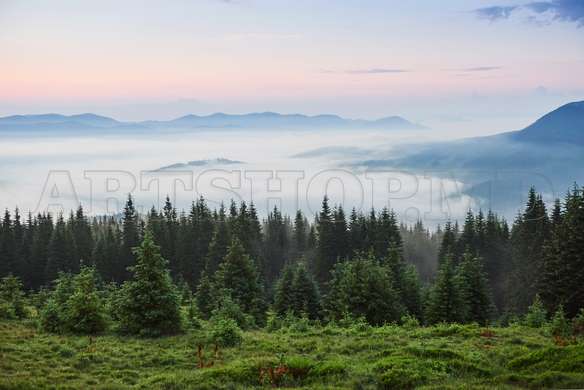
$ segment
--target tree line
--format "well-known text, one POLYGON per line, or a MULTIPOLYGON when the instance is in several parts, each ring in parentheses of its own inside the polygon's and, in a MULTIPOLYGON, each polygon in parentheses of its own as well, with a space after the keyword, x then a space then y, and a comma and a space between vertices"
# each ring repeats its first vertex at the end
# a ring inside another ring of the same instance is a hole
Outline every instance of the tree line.
MULTIPOLYGON (((540 301, 550 313, 561 309, 569 317, 576 316, 584 303, 584 193, 576 184, 561 201, 557 200, 549 213, 541 195, 532 188, 525 206, 511 225, 493 212, 469 211, 462 226, 451 222, 431 233, 420 221, 412 227, 400 225, 395 213, 387 209, 362 213, 353 208, 347 217, 342 206, 332 205, 324 198, 321 209, 312 222, 299 210, 292 219, 275 208, 261 221, 253 204, 235 203, 212 210, 203 198, 196 200, 188 211, 178 212, 167 197, 163 210, 152 209, 145 215, 138 215, 130 195, 120 217, 87 217, 82 207, 68 216, 48 214, 28 215, 24 221, 17 208, 13 214, 6 210, 0 226, 0 277, 14 276, 29 290, 51 289, 55 311, 48 318, 58 318, 58 300, 69 300, 76 290, 80 297, 89 296, 93 288, 112 292, 108 300, 112 313, 141 313, 144 306, 161 299, 142 293, 146 290, 167 300, 164 306, 171 307, 177 296, 189 297, 198 318, 209 319, 221 312, 242 326, 266 324, 267 311, 281 317, 290 315, 315 320, 341 320, 348 317, 361 318, 372 324, 399 322, 408 317, 425 323, 450 322, 476 322, 485 324, 508 315, 525 313, 533 301, 540 301), (148 281, 136 286, 136 280, 148 281)), ((126 315, 118 320, 128 328, 141 322, 126 315)))

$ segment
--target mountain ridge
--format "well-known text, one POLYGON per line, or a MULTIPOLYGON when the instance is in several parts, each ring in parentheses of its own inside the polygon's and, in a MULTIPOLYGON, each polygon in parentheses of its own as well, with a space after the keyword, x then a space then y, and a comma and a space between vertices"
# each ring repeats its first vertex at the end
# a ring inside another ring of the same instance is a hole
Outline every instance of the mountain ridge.
POLYGON ((0 130, 17 130, 27 131, 34 130, 34 127, 48 127, 53 130, 59 127, 68 130, 77 127, 81 130, 85 127, 111 129, 134 129, 143 130, 164 128, 185 129, 224 128, 283 128, 298 129, 321 128, 359 128, 387 130, 399 129, 404 130, 419 130, 426 129, 424 126, 411 122, 399 116, 389 116, 373 120, 357 119, 348 119, 334 114, 321 114, 312 116, 301 114, 282 114, 274 112, 255 112, 243 114, 229 114, 219 112, 207 115, 188 114, 174 119, 163 121, 152 120, 138 121, 119 121, 112 118, 91 113, 87 113, 72 115, 65 115, 53 113, 30 115, 15 115, 0 117, 0 130))

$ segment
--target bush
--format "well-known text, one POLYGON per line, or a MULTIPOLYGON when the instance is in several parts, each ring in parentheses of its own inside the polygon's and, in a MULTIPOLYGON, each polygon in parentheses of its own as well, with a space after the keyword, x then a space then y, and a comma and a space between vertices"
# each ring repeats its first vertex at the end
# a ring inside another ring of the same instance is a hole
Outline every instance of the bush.
POLYGON ((419 320, 415 317, 409 314, 405 314, 407 315, 402 316, 401 321, 402 326, 406 329, 414 329, 420 327, 420 325, 419 320))
POLYGON ((384 389, 412 389, 426 382, 427 378, 415 370, 407 368, 394 368, 383 373, 379 378, 378 387, 384 389))
POLYGON ((254 317, 248 314, 244 313, 240 306, 235 302, 227 292, 224 292, 220 298, 216 308, 212 310, 211 319, 230 319, 235 321, 240 328, 247 329, 255 326, 255 322, 254 317))
POLYGON ((547 313, 539 296, 540 295, 536 295, 533 303, 528 309, 528 311, 525 317, 525 324, 530 327, 535 328, 539 328, 545 325, 547 321, 546 316, 547 318, 547 313))
POLYGON ((11 304, 4 302, 0 302, 0 319, 9 319, 7 320, 15 319, 18 317, 17 316, 13 306, 11 304))
POLYGON ((97 291, 96 284, 96 272, 94 268, 83 267, 78 275, 74 277, 73 282, 74 291, 67 301, 65 310, 65 325, 67 330, 75 333, 88 334, 93 334, 101 332, 106 329, 106 324, 105 307, 97 291))
POLYGON ((218 318, 213 320, 211 324, 210 337, 211 342, 217 345, 224 347, 231 347, 239 345, 242 341, 241 330, 233 319, 223 318, 218 318))
POLYGON ((189 325, 191 329, 201 329, 202 326, 201 323, 200 315, 197 304, 194 298, 191 298, 191 299, 188 305, 187 310, 186 317, 187 315, 187 322, 189 325))
POLYGON ((62 274, 57 281, 55 289, 50 295, 40 313, 40 325, 44 330, 55 333, 70 332, 82 334, 95 334, 105 330, 107 324, 104 305, 96 287, 96 272, 94 268, 83 267, 78 275, 74 276, 62 274))
POLYGON ((0 305, 6 306, 4 309, 0 309, 0 318, 24 318, 26 313, 24 294, 22 290, 22 283, 17 277, 10 275, 3 278, 0 282, 0 305))
POLYGON ((584 335, 584 308, 582 308, 576 317, 573 318, 572 323, 573 335, 578 336, 584 335))
POLYGON ((40 324, 42 329, 49 332, 57 333, 61 333, 67 330, 65 325, 66 321, 66 305, 67 301, 73 293, 73 277, 71 274, 61 273, 55 282, 54 290, 48 295, 48 298, 40 311, 40 324))
POLYGON ((560 305, 553 317, 550 324, 550 330, 553 336, 564 337, 569 337, 572 332, 572 328, 565 315, 562 304, 560 305))

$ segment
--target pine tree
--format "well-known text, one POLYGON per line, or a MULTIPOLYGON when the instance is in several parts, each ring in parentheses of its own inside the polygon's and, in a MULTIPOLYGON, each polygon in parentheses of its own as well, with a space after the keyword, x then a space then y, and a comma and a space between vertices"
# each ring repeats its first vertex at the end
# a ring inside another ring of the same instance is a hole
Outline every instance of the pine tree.
POLYGON ((575 185, 572 191, 567 195, 564 206, 564 210, 559 218, 554 218, 557 224, 553 231, 552 237, 544 247, 543 265, 538 288, 542 299, 550 312, 555 312, 562 304, 568 318, 575 317, 584 305, 584 193, 582 189, 575 185))
POLYGON ((322 207, 319 216, 317 226, 318 245, 315 269, 317 278, 321 283, 327 281, 330 277, 330 272, 337 260, 336 256, 337 252, 335 245, 335 241, 332 214, 328 202, 328 197, 325 196, 322 203, 322 207))
POLYGON ((142 244, 133 251, 137 257, 136 264, 130 268, 133 275, 132 280, 125 282, 122 288, 121 298, 119 304, 120 331, 124 333, 141 335, 150 337, 176 333, 181 331, 180 298, 176 288, 173 284, 168 269, 168 262, 161 256, 159 247, 154 242, 152 233, 147 229, 142 244))
POLYGON ((228 227, 224 208, 222 203, 219 211, 215 225, 215 229, 212 240, 209 247, 206 263, 206 270, 213 275, 220 265, 227 253, 228 247, 231 241, 231 236, 228 227))
POLYGON ((203 271, 200 278, 195 297, 196 303, 200 314, 203 319, 209 319, 214 308, 214 295, 213 286, 210 279, 205 271, 203 271))
POLYGON ((473 255, 470 251, 466 251, 457 270, 457 280, 458 288, 465 311, 464 321, 469 322, 476 322, 482 325, 487 325, 493 312, 493 305, 487 278, 483 271, 481 259, 473 255))
POLYGON ((10 211, 6 210, 0 226, 0 278, 16 272, 17 266, 17 261, 16 257, 13 226, 10 211))
POLYGON ((339 319, 348 314, 356 318, 363 317, 371 324, 378 325, 399 320, 404 312, 399 296, 393 287, 391 273, 388 268, 379 264, 371 253, 368 257, 360 256, 350 261, 337 263, 333 271, 325 304, 326 312, 331 319, 339 319))
POLYGON ((74 248, 71 247, 72 242, 62 214, 58 218, 48 246, 48 256, 45 273, 45 278, 47 281, 51 281, 55 280, 60 272, 76 272, 78 269, 79 263, 74 260, 74 248))
POLYGON ((307 244, 308 232, 307 227, 308 223, 301 210, 297 210, 294 221, 293 240, 295 253, 294 258, 297 259, 303 256, 307 248, 307 244))
POLYGON ((454 256, 456 252, 457 232, 452 225, 451 221, 447 221, 445 225, 444 231, 442 236, 442 240, 438 254, 438 258, 439 262, 448 257, 449 256, 454 256))
POLYGON ((139 240, 138 217, 134 206, 134 202, 132 196, 128 194, 128 198, 124 208, 122 222, 122 246, 120 256, 120 262, 117 273, 117 280, 120 281, 127 280, 129 276, 128 267, 132 266, 135 260, 133 254, 133 248, 139 245, 139 240))
POLYGON ((71 295, 67 300, 64 308, 65 312, 64 324, 66 329, 74 333, 93 334, 101 332, 106 329, 106 319, 105 308, 96 286, 96 280, 97 276, 94 268, 82 267, 80 273, 73 278, 73 291, 71 295))
POLYGON ((511 248, 512 269, 509 281, 510 303, 514 310, 520 313, 524 312, 533 300, 537 290, 538 278, 542 273, 544 247, 545 243, 551 236, 550 224, 545 205, 540 195, 538 195, 533 187, 529 191, 527 206, 524 211, 516 220, 512 230, 511 239, 511 248))
POLYGON ((293 291, 293 283, 295 275, 294 266, 288 265, 283 270, 279 279, 276 283, 275 289, 273 309, 278 315, 283 316, 287 314, 287 312, 294 310, 294 301, 295 297, 293 291))
POLYGON ((319 318, 321 308, 320 295, 317 283, 309 272, 304 262, 300 262, 296 265, 291 287, 292 293, 293 311, 298 315, 305 315, 310 319, 315 319, 319 318))
POLYGON ((263 298, 263 290, 256 267, 253 261, 244 251, 242 244, 238 239, 234 239, 229 248, 227 253, 216 274, 216 285, 218 290, 226 290, 230 296, 242 309, 246 313, 251 315, 255 318, 257 323, 263 322, 265 304, 263 298))
POLYGON ((83 261, 85 265, 90 263, 92 258, 92 254, 94 243, 91 228, 83 209, 80 205, 71 221, 71 233, 74 243, 76 260, 83 261))
POLYGON ((451 256, 448 256, 441 261, 435 283, 430 293, 426 315, 427 322, 432 324, 442 322, 462 322, 465 317, 465 311, 464 302, 462 298, 456 282, 456 277, 455 268, 451 256))

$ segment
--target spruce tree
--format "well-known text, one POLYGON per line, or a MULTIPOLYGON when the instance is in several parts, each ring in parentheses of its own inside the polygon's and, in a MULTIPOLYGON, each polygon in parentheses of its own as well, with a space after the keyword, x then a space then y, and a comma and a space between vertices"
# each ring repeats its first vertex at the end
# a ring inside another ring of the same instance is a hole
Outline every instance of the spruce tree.
POLYGON ((467 322, 476 322, 482 325, 487 325, 493 313, 493 304, 487 278, 483 270, 481 259, 475 256, 469 251, 464 254, 457 271, 457 283, 463 306, 465 308, 464 319, 467 322))
POLYGON ((65 328, 69 331, 74 333, 93 334, 101 332, 106 329, 106 317, 105 308, 96 285, 97 274, 94 268, 82 267, 80 273, 73 278, 73 290, 71 295, 66 301, 64 311, 65 309, 65 328))
POLYGON ((223 260, 227 253, 228 248, 231 241, 231 237, 227 222, 224 206, 222 204, 217 215, 213 237, 209 247, 206 263, 206 269, 209 274, 214 274, 223 260))
POLYGON ((368 256, 361 255, 353 260, 337 263, 333 271, 329 287, 329 291, 325 300, 325 309, 330 319, 339 319, 348 314, 355 318, 364 317, 370 324, 379 325, 399 320, 404 312, 404 308, 398 295, 393 286, 391 272, 388 268, 378 263, 372 253, 368 256))
POLYGON ((564 210, 559 218, 555 218, 557 224, 553 231, 552 237, 544 247, 543 265, 538 286, 539 292, 549 312, 556 312, 561 304, 568 318, 575 317, 584 305, 584 193, 582 189, 575 185, 572 191, 566 196, 564 210))
POLYGON ((173 284, 168 269, 168 262, 160 255, 160 247, 155 244, 150 230, 146 230, 144 238, 140 246, 134 249, 134 253, 137 257, 135 265, 129 268, 134 277, 129 281, 125 282, 123 286, 120 301, 118 306, 121 332, 131 334, 152 337, 176 333, 181 331, 180 298, 176 288, 173 284))
POLYGON ((139 236, 138 217, 135 208, 133 199, 131 195, 129 195, 123 211, 122 224, 122 247, 120 255, 120 263, 117 272, 117 280, 120 281, 127 280, 129 276, 128 267, 132 266, 135 262, 133 250, 139 243, 139 236))
POLYGON ((295 275, 294 266, 288 265, 283 270, 279 279, 276 283, 273 308, 277 315, 283 316, 287 314, 287 312, 294 310, 294 301, 295 297, 293 291, 293 283, 295 275))
POLYGON ((316 282, 308 270, 304 262, 301 261, 296 265, 291 287, 292 294, 293 310, 297 315, 305 315, 310 319, 315 319, 319 318, 321 308, 320 295, 317 283, 316 282))
POLYGON ((318 244, 315 268, 316 275, 320 283, 327 281, 330 277, 330 272, 337 260, 336 256, 337 252, 335 245, 335 240, 332 215, 327 196, 325 196, 322 203, 322 207, 318 217, 317 228, 317 234, 318 244))
POLYGON ((230 296, 242 309, 246 314, 250 314, 255 318, 257 323, 262 323, 265 315, 264 311, 265 307, 265 303, 263 299, 263 289, 260 281, 259 274, 253 261, 244 251, 242 244, 238 239, 234 239, 228 249, 228 251, 216 274, 216 286, 218 290, 226 290, 230 296))
POLYGON ((207 271, 203 271, 200 278, 199 283, 197 287, 195 298, 196 303, 200 314, 203 319, 209 319, 214 308, 215 308, 215 304, 213 286, 211 280, 206 272, 207 271))
POLYGON ((430 294, 425 319, 431 324, 442 322, 462 322, 465 317, 465 309, 463 300, 456 281, 455 267, 451 256, 446 256, 440 263, 438 273, 430 294))

